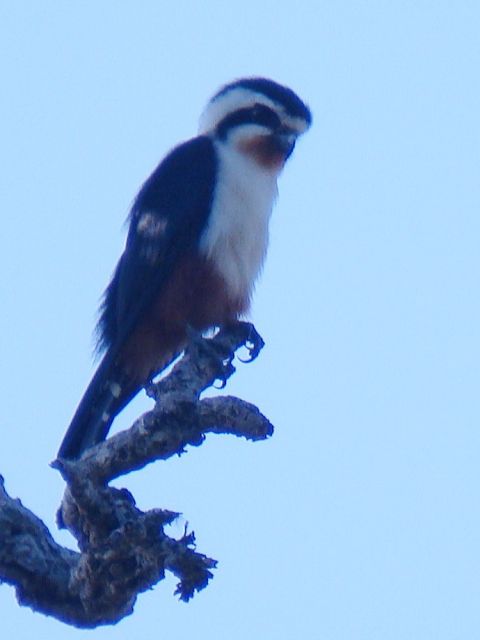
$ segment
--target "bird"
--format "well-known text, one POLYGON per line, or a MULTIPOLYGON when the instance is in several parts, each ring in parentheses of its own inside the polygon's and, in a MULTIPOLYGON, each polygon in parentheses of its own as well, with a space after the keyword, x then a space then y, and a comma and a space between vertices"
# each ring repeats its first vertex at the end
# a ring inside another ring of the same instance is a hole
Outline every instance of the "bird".
POLYGON ((313 121, 310 109, 292 89, 264 77, 246 77, 225 84, 210 99, 200 117, 198 135, 176 146, 164 158, 140 188, 129 213, 126 245, 103 296, 97 328, 98 350, 102 357, 67 430, 57 455, 59 459, 76 460, 90 447, 106 439, 113 420, 140 390, 171 363, 186 348, 191 330, 199 333, 237 321, 247 313, 257 277, 261 271, 267 250, 269 221, 277 193, 277 179, 294 149, 297 138, 307 131, 313 121))

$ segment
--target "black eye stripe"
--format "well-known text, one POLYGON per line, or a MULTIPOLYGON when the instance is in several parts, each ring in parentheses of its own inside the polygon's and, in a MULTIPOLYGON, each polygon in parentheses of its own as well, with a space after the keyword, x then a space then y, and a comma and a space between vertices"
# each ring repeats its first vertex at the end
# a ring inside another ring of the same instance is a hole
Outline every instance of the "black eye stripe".
POLYGON ((260 104, 255 104, 251 109, 251 114, 253 121, 259 124, 263 124, 267 126, 278 127, 281 123, 280 119, 276 113, 270 108, 264 105, 260 104))
POLYGON ((234 128, 246 124, 258 124, 272 129, 276 129, 281 125, 281 121, 279 117, 273 110, 266 106, 261 104, 255 104, 254 106, 247 108, 240 109, 226 116, 217 126, 217 132, 220 138, 225 138, 228 132, 234 128))
POLYGON ((282 105, 288 114, 292 117, 304 120, 307 126, 311 124, 312 118, 310 110, 292 90, 273 81, 265 78, 257 77, 239 79, 226 85, 214 96, 213 100, 217 99, 237 88, 262 94, 274 102, 282 105))

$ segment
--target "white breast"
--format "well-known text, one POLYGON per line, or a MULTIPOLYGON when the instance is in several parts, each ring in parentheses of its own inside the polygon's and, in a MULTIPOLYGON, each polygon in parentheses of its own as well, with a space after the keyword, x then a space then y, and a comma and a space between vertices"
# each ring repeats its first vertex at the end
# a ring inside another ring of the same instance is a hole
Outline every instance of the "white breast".
POLYGON ((276 173, 264 170, 251 158, 228 145, 217 143, 216 147, 219 157, 219 169, 210 217, 200 243, 200 249, 213 263, 226 282, 230 295, 241 298, 250 296, 256 279, 261 270, 268 245, 268 224, 277 192, 276 173))

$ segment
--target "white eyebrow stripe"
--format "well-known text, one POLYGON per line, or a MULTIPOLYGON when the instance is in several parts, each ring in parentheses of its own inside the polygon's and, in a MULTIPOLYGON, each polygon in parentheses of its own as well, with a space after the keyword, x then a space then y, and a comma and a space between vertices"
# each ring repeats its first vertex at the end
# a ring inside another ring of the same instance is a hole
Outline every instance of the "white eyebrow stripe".
POLYGON ((282 107, 282 105, 270 99, 262 93, 255 92, 241 87, 238 87, 230 91, 215 98, 207 105, 200 118, 199 125, 199 135, 203 135, 213 131, 220 122, 229 114, 241 109, 252 107, 256 104, 262 104, 272 109, 281 118, 282 122, 296 131, 303 133, 308 126, 302 118, 289 116, 282 107))
POLYGON ((301 134, 305 132, 309 127, 309 125, 303 118, 297 117, 292 117, 285 113, 283 113, 281 117, 283 125, 291 129, 295 132, 301 134))

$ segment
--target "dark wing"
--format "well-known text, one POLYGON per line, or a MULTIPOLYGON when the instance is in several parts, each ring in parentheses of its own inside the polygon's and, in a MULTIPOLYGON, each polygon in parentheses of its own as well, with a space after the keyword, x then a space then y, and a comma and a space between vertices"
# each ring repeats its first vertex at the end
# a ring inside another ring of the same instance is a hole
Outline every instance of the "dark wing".
POLYGON ((207 136, 200 136, 177 147, 164 159, 144 184, 134 202, 130 215, 130 226, 125 250, 118 264, 111 282, 105 292, 98 327, 99 348, 119 347, 131 333, 167 280, 179 258, 196 246, 207 221, 213 198, 217 167, 217 156, 212 142, 207 136))

